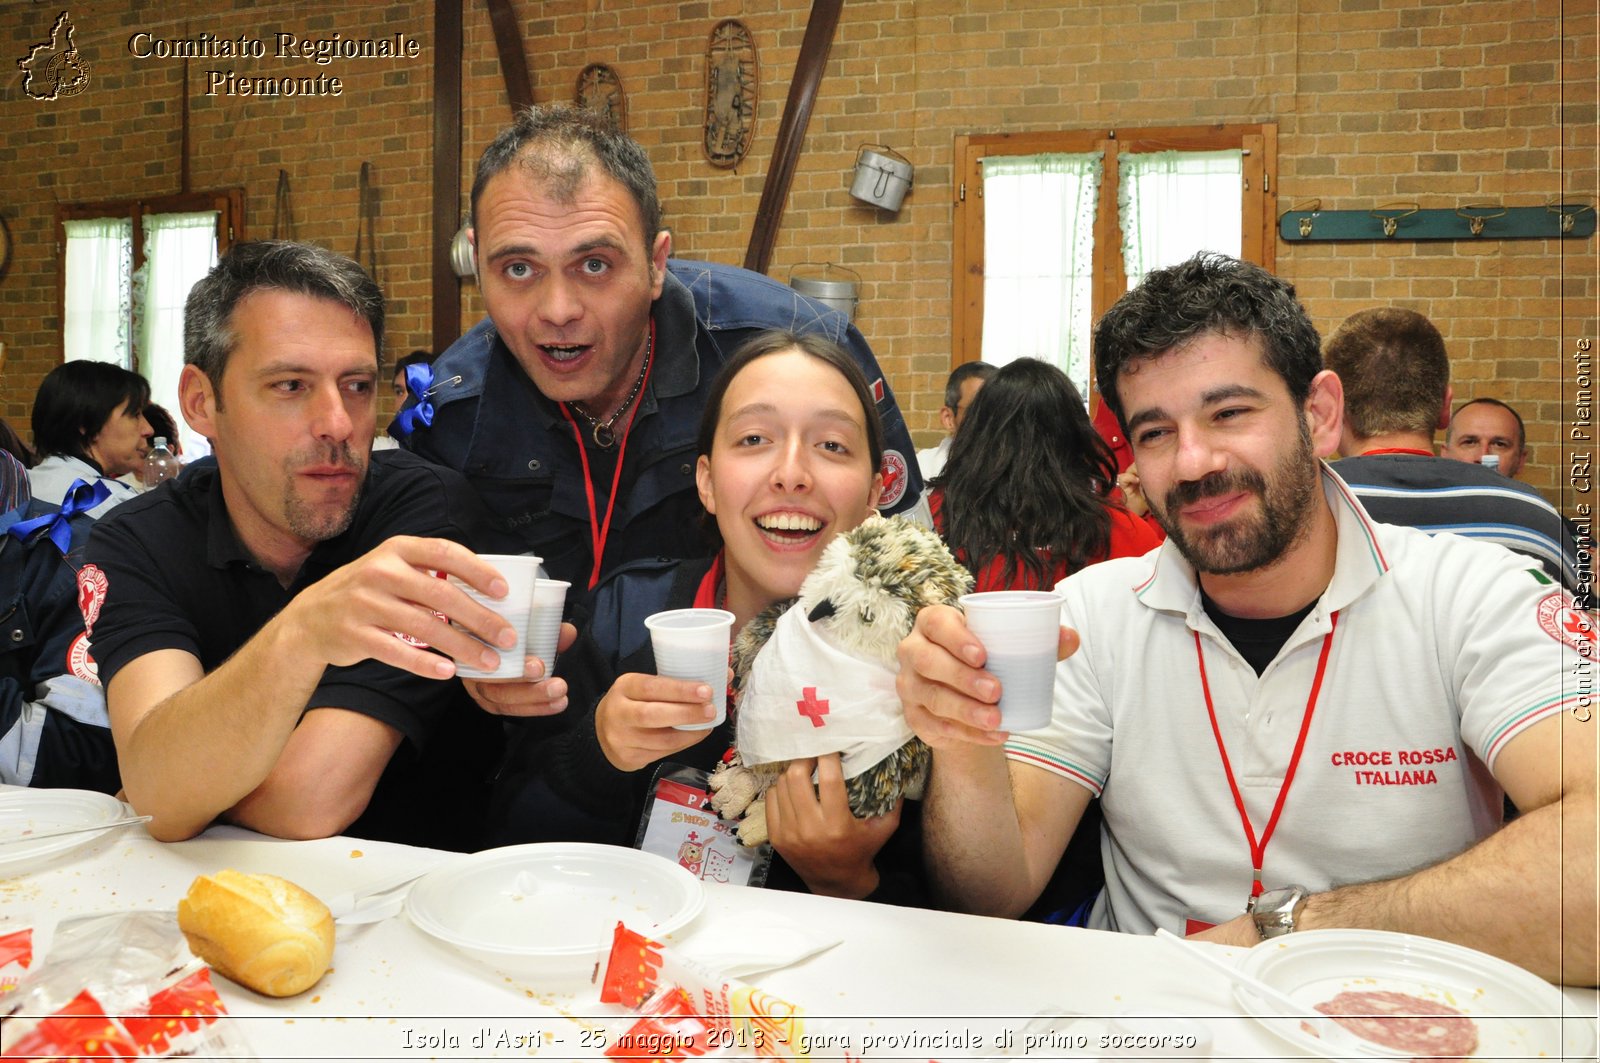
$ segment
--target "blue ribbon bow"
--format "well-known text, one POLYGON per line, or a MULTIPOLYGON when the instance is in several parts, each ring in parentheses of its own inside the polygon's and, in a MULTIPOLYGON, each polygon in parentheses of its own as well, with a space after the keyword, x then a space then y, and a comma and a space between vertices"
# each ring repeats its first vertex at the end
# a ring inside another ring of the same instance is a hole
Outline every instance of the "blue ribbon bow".
POLYGON ((434 415, 434 409, 429 397, 433 389, 434 376, 431 364, 417 363, 406 367, 405 373, 408 393, 416 398, 416 404, 401 411, 395 420, 400 432, 408 437, 413 432, 419 422, 424 426, 431 426, 434 415))
POLYGON ((24 542, 39 529, 48 527, 48 536, 64 557, 69 552, 71 544, 70 517, 93 510, 110 496, 111 490, 105 482, 96 480, 92 485, 79 477, 73 481, 62 501, 59 511, 12 525, 6 532, 24 542))

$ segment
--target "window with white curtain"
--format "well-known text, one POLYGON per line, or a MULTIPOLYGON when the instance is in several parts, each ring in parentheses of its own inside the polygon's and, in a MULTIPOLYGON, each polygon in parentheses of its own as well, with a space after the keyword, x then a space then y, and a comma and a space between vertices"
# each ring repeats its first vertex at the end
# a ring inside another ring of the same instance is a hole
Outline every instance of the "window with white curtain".
POLYGON ((955 206, 952 222, 951 366, 978 359, 1000 363, 1022 354, 1038 354, 1062 366, 1085 393, 1092 325, 1148 271, 1178 262, 1200 249, 1224 252, 1273 270, 1275 263, 1277 129, 1273 124, 976 133, 957 135, 954 148, 955 206), (1096 159, 1095 176, 1040 172, 1039 158, 1096 159))
POLYGON ((177 422, 186 460, 209 452, 207 443, 184 424, 178 406, 178 382, 183 364, 183 312, 190 288, 209 271, 233 238, 233 219, 242 215, 242 189, 106 203, 62 206, 59 220, 65 248, 64 288, 61 294, 64 358, 99 358, 139 372, 151 383, 152 401, 166 408, 177 422))
POLYGON ((110 217, 66 221, 63 339, 65 360, 88 359, 111 362, 126 368, 132 367, 131 301, 132 263, 132 219, 110 217))
POLYGON ((153 401, 169 410, 177 424, 186 459, 209 451, 208 443, 185 424, 177 408, 178 382, 183 365, 184 335, 184 308, 190 289, 217 263, 216 211, 144 215, 144 263, 140 272, 136 304, 138 365, 151 386, 153 401))
POLYGON ((1148 273, 1180 263, 1199 251, 1215 251, 1239 258, 1242 239, 1242 212, 1240 190, 1243 174, 1243 153, 1239 150, 1214 151, 1162 151, 1125 154, 1120 158, 1118 200, 1124 270, 1129 291, 1148 273))
POLYGON ((984 251, 984 308, 982 347, 984 360, 998 366, 1019 357, 1036 357, 1061 367, 1085 396, 1089 391, 1089 344, 1093 287, 1094 221, 1103 165, 1100 152, 996 156, 982 161, 982 189, 987 215, 984 251))

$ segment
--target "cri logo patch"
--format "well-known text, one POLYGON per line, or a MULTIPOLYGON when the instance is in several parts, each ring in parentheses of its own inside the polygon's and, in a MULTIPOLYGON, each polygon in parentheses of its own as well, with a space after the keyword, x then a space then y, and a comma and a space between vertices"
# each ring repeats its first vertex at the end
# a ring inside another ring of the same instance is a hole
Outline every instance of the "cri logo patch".
POLYGON ((77 573, 78 606, 83 617, 86 635, 92 635, 93 627, 99 616, 108 591, 108 581, 105 573, 93 564, 85 564, 77 573))
POLYGON ((100 684, 97 665, 91 655, 88 633, 79 633, 69 646, 67 664, 69 673, 85 681, 96 685, 100 684))
POLYGON ((905 494, 909 478, 906 458, 896 450, 884 450, 881 469, 883 480, 883 489, 878 504, 879 510, 887 510, 896 504, 905 494))
POLYGON ((1553 638, 1584 654, 1591 652, 1594 636, 1594 624, 1587 614, 1575 608, 1574 599, 1564 591, 1549 594, 1538 603, 1537 617, 1540 627, 1553 638))

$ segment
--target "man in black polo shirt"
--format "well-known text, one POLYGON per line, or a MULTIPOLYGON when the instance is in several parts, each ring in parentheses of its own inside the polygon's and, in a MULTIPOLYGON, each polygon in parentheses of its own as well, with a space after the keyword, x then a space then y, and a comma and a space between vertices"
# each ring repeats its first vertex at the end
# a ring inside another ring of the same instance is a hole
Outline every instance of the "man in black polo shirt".
POLYGON ((102 679, 126 793, 158 839, 193 837, 218 817, 274 835, 307 838, 343 833, 469 848, 478 822, 472 817, 496 734, 495 721, 465 700, 452 659, 492 667, 496 654, 443 619, 450 616, 494 646, 515 641, 506 622, 433 573, 453 574, 494 597, 505 592, 503 581, 467 547, 481 520, 472 492, 458 475, 402 453, 371 455, 384 302, 376 285, 355 263, 312 246, 259 242, 235 246, 188 297, 179 408, 190 425, 212 442, 217 465, 198 468, 129 503, 95 528, 79 594, 102 679))

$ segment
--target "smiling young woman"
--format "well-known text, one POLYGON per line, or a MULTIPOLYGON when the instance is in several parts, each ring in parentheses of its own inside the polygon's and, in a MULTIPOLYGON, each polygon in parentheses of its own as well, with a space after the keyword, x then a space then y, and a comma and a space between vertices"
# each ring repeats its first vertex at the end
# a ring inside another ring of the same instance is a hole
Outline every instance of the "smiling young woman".
MULTIPOLYGON (((851 357, 825 338, 776 332, 760 335, 737 351, 718 374, 701 421, 696 475, 716 553, 707 559, 635 562, 598 586, 575 618, 581 638, 556 669, 569 683, 571 707, 564 716, 528 721, 499 779, 490 833, 493 845, 535 841, 594 841, 631 845, 654 771, 666 760, 707 771, 732 743, 733 719, 709 731, 677 729, 713 718, 705 684, 657 677, 644 618, 661 610, 694 606, 726 608, 736 616, 735 631, 767 606, 794 596, 827 544, 872 514, 882 490, 883 431, 867 383, 851 357)), ((808 802, 807 815, 784 837, 774 834, 774 847, 789 867, 775 866, 770 882, 837 895, 913 902, 922 895, 915 830, 900 830, 900 813, 857 821, 844 804, 842 779, 827 771, 820 798, 807 778, 793 788, 808 802), (880 861, 897 869, 892 877, 879 876, 880 861), (893 836, 893 852, 878 856, 893 836)))

